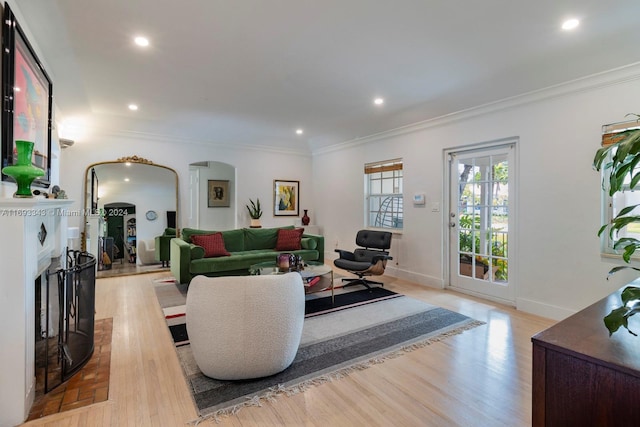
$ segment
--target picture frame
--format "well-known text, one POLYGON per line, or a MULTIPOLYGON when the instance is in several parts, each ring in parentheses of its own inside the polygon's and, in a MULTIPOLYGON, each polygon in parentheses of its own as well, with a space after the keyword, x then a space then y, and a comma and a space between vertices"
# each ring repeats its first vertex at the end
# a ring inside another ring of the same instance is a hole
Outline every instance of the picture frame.
MULTIPOLYGON (((2 99, 4 100, 2 110, 2 167, 17 164, 16 140, 25 140, 34 142, 32 164, 45 172, 44 176, 34 180, 33 185, 48 188, 50 184, 51 166, 52 82, 16 19, 9 5, 4 3, 4 18, 2 30, 2 49, 4 53, 2 61, 2 99)), ((2 181, 14 181, 11 177, 2 174, 2 181)))
POLYGON ((98 196, 99 182, 97 174, 94 167, 91 170, 91 214, 99 214, 98 205, 99 198, 98 196))
POLYGON ((283 180, 274 180, 274 216, 299 216, 299 181, 283 180))
POLYGON ((208 198, 208 207, 230 207, 229 188, 229 180, 208 180, 208 192, 207 190, 208 198))

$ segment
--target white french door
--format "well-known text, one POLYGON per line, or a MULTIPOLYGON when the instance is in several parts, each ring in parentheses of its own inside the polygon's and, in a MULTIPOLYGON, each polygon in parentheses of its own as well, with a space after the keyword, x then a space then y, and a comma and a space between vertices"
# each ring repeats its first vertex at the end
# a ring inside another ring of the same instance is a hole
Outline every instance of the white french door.
POLYGON ((449 182, 449 285, 462 291, 509 303, 513 303, 515 294, 510 274, 513 270, 513 239, 515 204, 514 190, 515 168, 515 142, 501 145, 448 152, 449 182))

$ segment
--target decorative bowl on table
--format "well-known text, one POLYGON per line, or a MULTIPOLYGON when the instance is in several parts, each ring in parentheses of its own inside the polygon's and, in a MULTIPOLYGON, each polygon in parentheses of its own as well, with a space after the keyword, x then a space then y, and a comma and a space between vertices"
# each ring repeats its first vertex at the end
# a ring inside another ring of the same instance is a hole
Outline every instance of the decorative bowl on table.
POLYGON ((281 272, 296 271, 300 271, 304 269, 304 261, 301 256, 290 253, 282 253, 277 255, 276 260, 276 265, 279 271, 281 272))

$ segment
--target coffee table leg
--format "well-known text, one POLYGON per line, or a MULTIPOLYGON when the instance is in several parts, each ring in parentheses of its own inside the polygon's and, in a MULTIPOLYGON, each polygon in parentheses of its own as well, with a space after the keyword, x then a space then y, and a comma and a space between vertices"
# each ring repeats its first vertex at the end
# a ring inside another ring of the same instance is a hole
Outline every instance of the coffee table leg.
POLYGON ((332 269, 331 274, 331 283, 332 301, 332 306, 334 303, 334 274, 332 269))

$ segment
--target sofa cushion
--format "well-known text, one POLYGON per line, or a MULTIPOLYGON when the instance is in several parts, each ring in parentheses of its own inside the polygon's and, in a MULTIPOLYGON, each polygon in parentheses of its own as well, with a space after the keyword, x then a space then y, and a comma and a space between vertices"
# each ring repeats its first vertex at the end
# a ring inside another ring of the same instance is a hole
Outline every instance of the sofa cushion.
POLYGON ((191 243, 189 244, 190 252, 190 258, 191 260, 204 258, 205 254, 205 251, 203 247, 191 243))
POLYGON ((279 229, 293 229, 293 226, 286 226, 288 227, 274 228, 244 228, 245 246, 244 250, 256 250, 269 249, 273 250, 276 246, 277 238, 277 233, 279 229))
POLYGON ((192 239, 191 239, 193 235, 200 235, 213 234, 217 232, 218 231, 210 230, 204 230, 188 228, 183 228, 182 231, 182 239, 188 243, 193 243, 192 239))
POLYGON ((304 228, 297 228, 292 230, 284 229, 279 229, 277 232, 277 240, 275 248, 278 251, 297 250, 301 250, 301 237, 304 231, 304 228))
POLYGON ((312 250, 317 248, 317 243, 315 239, 307 237, 303 237, 301 240, 301 248, 304 249, 308 249, 312 250))
POLYGON ((241 229, 236 229, 232 230, 222 231, 222 234, 226 250, 230 252, 237 252, 245 250, 244 237, 244 231, 241 229))
MULTIPOLYGON (((275 250, 253 250, 255 251, 232 252, 230 257, 203 258, 191 260, 189 264, 189 273, 194 276, 198 274, 209 275, 207 276, 236 274, 240 273, 246 275, 251 265, 268 261, 275 261, 278 254, 275 250)), ((301 255, 305 261, 314 261, 318 260, 318 252, 314 250, 291 251, 296 255, 301 255)))
POLYGON ((176 229, 174 228, 165 228, 163 235, 166 236, 176 236, 176 229))
MULTIPOLYGON (((234 229, 221 232, 226 250, 231 252, 242 251, 245 249, 244 240, 244 231, 241 229, 234 229)), ((189 228, 184 228, 182 231, 182 237, 186 242, 193 243, 192 237, 195 235, 204 235, 217 233, 217 231, 195 229, 189 228)))
POLYGON ((218 232, 213 234, 203 235, 192 235, 191 238, 193 243, 204 248, 205 252, 205 258, 217 257, 226 256, 230 256, 230 253, 226 250, 223 238, 222 233, 218 232))

